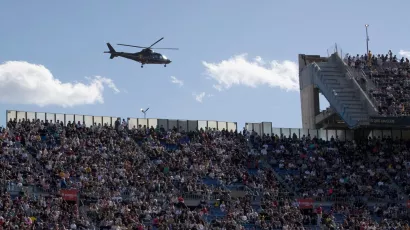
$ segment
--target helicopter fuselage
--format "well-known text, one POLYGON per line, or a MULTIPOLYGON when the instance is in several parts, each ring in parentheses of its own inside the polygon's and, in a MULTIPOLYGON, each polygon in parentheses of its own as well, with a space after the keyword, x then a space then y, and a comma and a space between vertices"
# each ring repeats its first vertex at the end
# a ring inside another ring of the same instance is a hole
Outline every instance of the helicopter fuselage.
POLYGON ((150 53, 146 52, 129 53, 125 52, 117 52, 113 54, 115 55, 113 56, 122 57, 128 59, 133 60, 142 64, 163 64, 165 65, 171 63, 171 60, 170 60, 163 55, 159 53, 151 52, 150 53))

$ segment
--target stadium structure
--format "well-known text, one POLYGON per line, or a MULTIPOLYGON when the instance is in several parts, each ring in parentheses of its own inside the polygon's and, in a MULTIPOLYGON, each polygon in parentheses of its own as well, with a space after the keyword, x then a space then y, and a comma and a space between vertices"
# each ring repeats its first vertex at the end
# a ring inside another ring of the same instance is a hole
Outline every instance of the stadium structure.
POLYGON ((0 130, 0 140, 4 139, 1 149, 7 156, 0 166, 3 167, 0 185, 11 198, 24 197, 23 202, 28 200, 33 203, 32 209, 18 209, 21 215, 44 218, 44 223, 55 223, 42 214, 43 207, 34 207, 42 197, 58 196, 62 199, 55 201, 54 209, 70 217, 57 219, 63 226, 84 225, 84 229, 117 229, 107 225, 124 225, 146 229, 150 226, 160 229, 160 218, 142 218, 144 214, 130 221, 129 215, 111 212, 120 210, 136 216, 131 210, 143 209, 134 202, 139 199, 144 199, 153 207, 174 207, 179 210, 186 210, 188 206, 197 217, 184 223, 175 223, 174 229, 217 229, 221 226, 231 226, 231 218, 238 220, 231 229, 336 229, 336 225, 353 230, 365 225, 371 229, 388 229, 375 227, 380 226, 408 224, 410 217, 410 180, 407 175, 410 168, 408 142, 380 141, 380 138, 393 138, 410 139, 407 97, 402 94, 400 86, 389 80, 392 75, 405 83, 409 62, 390 57, 377 64, 364 57, 343 59, 337 51, 327 57, 299 54, 299 77, 303 128, 272 128, 272 122, 246 123, 244 135, 221 131, 240 131, 237 122, 120 117, 6 110, 9 131, 0 130), (222 206, 223 202, 231 203, 231 207, 252 210, 248 216, 234 216, 222 206), (320 112, 319 101, 320 92, 329 101, 330 107, 320 112), (109 199, 121 208, 113 211, 109 206, 109 199), (181 224, 197 224, 197 228, 181 227, 181 224), (41 174, 44 178, 36 182, 30 174, 37 176, 41 174), (340 206, 352 210, 351 214, 341 211, 340 206), (280 217, 289 216, 279 220, 277 213, 285 210, 280 217), (129 153, 130 149, 140 149, 133 155, 129 153), (200 134, 192 137, 185 131, 200 134), (48 146, 51 152, 45 153, 44 146, 48 146), (82 129, 88 127, 97 125, 97 129, 82 129), (49 121, 65 125, 49 125, 49 121), (31 137, 23 143, 22 136, 31 137), (10 151, 14 148, 28 152, 10 151), (101 216, 105 216, 108 221, 101 221, 101 216), (105 174, 107 182, 100 181, 105 174), (139 127, 152 127, 150 131, 139 127), (371 137, 373 140, 359 141, 371 137), (80 124, 77 130, 73 124, 80 124), (206 132, 194 132, 202 129, 206 132))

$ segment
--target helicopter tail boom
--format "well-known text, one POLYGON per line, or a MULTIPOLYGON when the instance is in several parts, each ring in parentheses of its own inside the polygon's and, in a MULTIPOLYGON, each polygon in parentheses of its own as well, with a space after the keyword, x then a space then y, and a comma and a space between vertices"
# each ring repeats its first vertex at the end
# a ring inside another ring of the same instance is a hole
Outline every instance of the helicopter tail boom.
POLYGON ((109 51, 105 51, 104 53, 108 53, 112 54, 110 55, 110 59, 113 59, 116 55, 115 56, 116 51, 115 50, 111 45, 110 43, 107 43, 107 47, 109 48, 109 51))

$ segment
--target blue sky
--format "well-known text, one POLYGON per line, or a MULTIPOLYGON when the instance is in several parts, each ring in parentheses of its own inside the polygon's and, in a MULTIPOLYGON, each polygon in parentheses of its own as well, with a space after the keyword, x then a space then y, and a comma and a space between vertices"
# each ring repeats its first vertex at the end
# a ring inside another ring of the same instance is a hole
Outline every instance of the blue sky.
POLYGON ((410 32, 407 28, 409 3, 401 1, 342 1, 334 3, 330 1, 213 1, 80 1, 58 2, 46 1, 4 1, 0 8, 0 92, 1 110, 0 121, 5 122, 5 109, 129 117, 141 117, 140 108, 150 107, 147 117, 158 118, 237 121, 240 125, 246 122, 272 121, 274 127, 301 127, 300 96, 292 79, 297 78, 296 62, 298 53, 326 55, 329 48, 336 42, 343 51, 355 54, 366 52, 364 24, 369 24, 370 48, 374 53, 386 53, 389 49, 398 54, 399 50, 410 50, 408 39, 410 32), (179 51, 166 50, 162 53, 174 61, 165 68, 161 65, 148 65, 141 69, 139 63, 119 58, 111 59, 102 52, 107 50, 106 42, 110 42, 118 51, 135 52, 139 49, 114 45, 120 43, 147 46, 162 37, 166 37, 156 47, 179 47, 179 51), (183 85, 172 83, 172 76, 181 81, 183 85), (61 103, 72 106, 63 107, 56 105, 61 103), (279 64, 272 65, 273 60, 279 64))

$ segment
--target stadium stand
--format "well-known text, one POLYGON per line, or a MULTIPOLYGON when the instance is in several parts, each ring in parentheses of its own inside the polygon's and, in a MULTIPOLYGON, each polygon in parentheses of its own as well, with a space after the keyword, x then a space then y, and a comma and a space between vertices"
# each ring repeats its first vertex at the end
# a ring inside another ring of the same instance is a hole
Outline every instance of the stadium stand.
POLYGON ((410 165, 407 156, 410 143, 402 138, 392 139, 382 131, 382 137, 373 136, 365 140, 355 140, 352 130, 317 130, 272 128, 271 123, 247 123, 245 129, 239 133, 234 122, 182 121, 155 119, 144 119, 105 117, 12 111, 8 111, 7 127, 1 130, 0 166, 1 170, 0 226, 4 229, 289 229, 391 229, 408 229, 409 217, 407 209, 409 188, 407 171, 410 165))
POLYGON ((410 67, 409 59, 403 57, 399 60, 396 55, 392 54, 391 50, 385 55, 381 54, 373 55, 370 50, 368 54, 354 57, 347 55, 344 60, 348 65, 363 73, 363 78, 366 82, 370 82, 373 87, 369 90, 369 94, 375 102, 380 115, 387 116, 409 116, 410 97, 407 92, 410 83, 408 79, 410 67))
POLYGON ((7 111, 7 126, 0 129, 0 194, 0 229, 191 229, 195 230, 216 229, 292 230, 307 229, 409 229, 410 162, 409 157, 410 141, 410 98, 408 94, 409 60, 404 58, 399 59, 390 51, 385 55, 364 54, 353 57, 347 54, 343 60, 337 52, 327 57, 299 54, 302 118, 303 129, 273 128, 271 122, 246 123, 243 130, 239 131, 236 122, 127 118, 17 111, 7 111), (330 107, 320 113, 318 99, 319 92, 329 100, 330 107))

